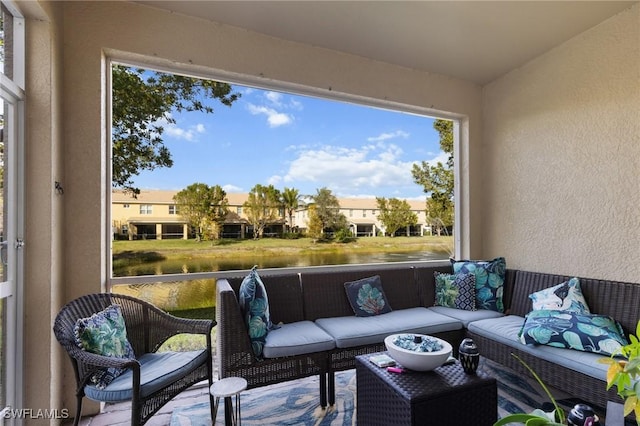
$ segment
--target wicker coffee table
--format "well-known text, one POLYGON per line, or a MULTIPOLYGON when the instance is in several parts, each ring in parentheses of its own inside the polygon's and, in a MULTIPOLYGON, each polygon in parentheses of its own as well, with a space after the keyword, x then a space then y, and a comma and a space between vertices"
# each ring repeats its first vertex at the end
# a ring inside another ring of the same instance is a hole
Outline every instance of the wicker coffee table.
POLYGON ((495 378, 482 374, 466 374, 457 360, 455 364, 441 367, 429 372, 420 372, 406 371, 401 374, 389 372, 384 368, 378 367, 369 361, 371 354, 356 356, 357 398, 357 422, 358 426, 381 425, 427 425, 450 426, 470 425, 477 426, 489 426, 497 421, 497 387, 495 378))

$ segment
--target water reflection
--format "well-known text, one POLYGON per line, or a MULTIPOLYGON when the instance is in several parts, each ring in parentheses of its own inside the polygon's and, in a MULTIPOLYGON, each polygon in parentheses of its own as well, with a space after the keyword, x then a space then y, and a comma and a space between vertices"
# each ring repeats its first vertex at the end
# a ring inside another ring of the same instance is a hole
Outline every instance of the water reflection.
MULTIPOLYGON (((440 260, 448 258, 446 254, 420 251, 415 252, 363 254, 335 253, 314 253, 301 255, 279 256, 257 256, 249 260, 241 258, 235 259, 216 259, 206 258, 187 260, 166 260, 114 269, 114 277, 204 272, 251 269, 256 264, 260 269, 271 268, 350 264, 358 264, 411 261, 440 260)), ((127 294, 145 300, 174 315, 189 318, 215 318, 216 279, 196 279, 194 280, 137 284, 122 284, 114 285, 112 291, 116 293, 127 294)))
POLYGON ((216 259, 212 258, 205 258, 185 260, 167 260, 147 263, 140 265, 131 265, 114 269, 113 277, 155 275, 220 271, 249 269, 256 265, 261 269, 270 268, 298 267, 348 264, 361 264, 411 261, 442 260, 448 258, 448 254, 420 251, 414 252, 386 253, 316 253, 289 255, 267 256, 257 256, 250 259, 240 258, 235 259, 231 258, 216 259))

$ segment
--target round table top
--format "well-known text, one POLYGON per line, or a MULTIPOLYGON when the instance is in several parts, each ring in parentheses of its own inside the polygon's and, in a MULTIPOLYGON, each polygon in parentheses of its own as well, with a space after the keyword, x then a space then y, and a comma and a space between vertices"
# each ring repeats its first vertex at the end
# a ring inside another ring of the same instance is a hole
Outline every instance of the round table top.
POLYGON ((212 396, 217 397, 229 397, 237 394, 241 392, 247 388, 247 382, 244 378, 236 377, 230 377, 221 379, 213 384, 210 388, 210 392, 212 396))

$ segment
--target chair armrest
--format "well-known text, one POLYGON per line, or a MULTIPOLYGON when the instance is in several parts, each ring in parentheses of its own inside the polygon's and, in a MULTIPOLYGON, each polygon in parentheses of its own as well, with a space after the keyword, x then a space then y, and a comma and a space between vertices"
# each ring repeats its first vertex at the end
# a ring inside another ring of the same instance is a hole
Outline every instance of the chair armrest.
POLYGON ((227 377, 233 369, 254 364, 257 360, 254 355, 248 332, 240 308, 235 292, 229 283, 226 279, 218 279, 216 283, 216 306, 217 334, 217 352, 220 377, 227 377))
POLYGON ((76 360, 87 368, 93 367, 106 368, 119 368, 121 369, 130 368, 136 365, 139 366, 139 362, 135 359, 111 357, 93 353, 91 352, 85 351, 79 348, 67 348, 68 355, 76 360))

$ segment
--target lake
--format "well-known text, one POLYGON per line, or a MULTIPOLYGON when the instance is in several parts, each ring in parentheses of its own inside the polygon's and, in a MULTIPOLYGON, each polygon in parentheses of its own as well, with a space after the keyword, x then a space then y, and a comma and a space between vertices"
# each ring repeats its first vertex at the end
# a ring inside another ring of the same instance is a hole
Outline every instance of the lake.
POLYGON ((417 251, 413 252, 391 253, 317 253, 271 256, 258 256, 250 258, 224 258, 218 259, 210 258, 183 260, 166 260, 135 265, 130 265, 120 268, 114 268, 113 275, 115 277, 173 274, 251 269, 256 264, 260 269, 273 268, 352 264, 378 263, 412 261, 443 260, 448 258, 447 254, 432 252, 417 251))
MULTIPOLYGON (((398 253, 319 253, 271 256, 258 256, 249 260, 243 258, 231 259, 197 259, 173 261, 168 260, 128 266, 114 271, 114 277, 173 274, 251 269, 256 264, 259 269, 272 268, 313 266, 330 265, 378 263, 393 262, 439 260, 448 259, 447 254, 421 251, 398 253)), ((159 307, 176 315, 192 318, 213 318, 215 310, 215 279, 198 279, 186 281, 140 284, 120 284, 113 287, 114 292, 128 294, 148 301, 159 307)))

